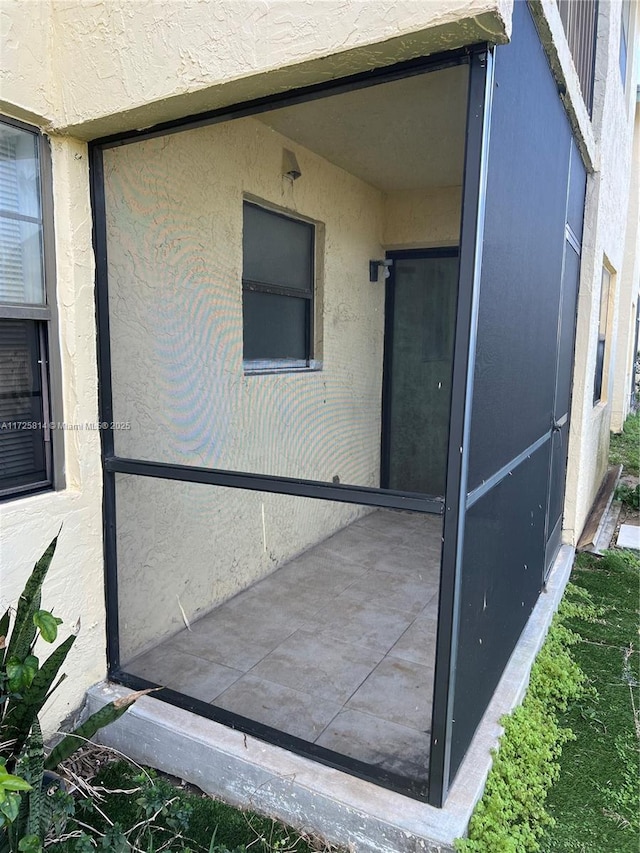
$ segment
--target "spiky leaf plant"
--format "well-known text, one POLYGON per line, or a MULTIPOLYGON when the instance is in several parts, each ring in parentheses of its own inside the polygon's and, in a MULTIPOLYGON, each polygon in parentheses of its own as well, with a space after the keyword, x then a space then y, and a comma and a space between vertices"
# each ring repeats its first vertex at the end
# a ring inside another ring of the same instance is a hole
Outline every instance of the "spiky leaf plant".
POLYGON ((58 537, 55 537, 35 566, 20 597, 15 612, 10 607, 0 619, 0 853, 37 853, 42 850, 51 816, 43 795, 45 770, 52 770, 103 727, 119 718, 134 701, 148 691, 141 691, 110 703, 91 716, 73 732, 65 736, 46 758, 39 720, 39 715, 45 703, 66 676, 58 674, 75 640, 75 633, 66 638, 42 664, 35 654, 35 646, 39 638, 48 643, 55 642, 61 620, 48 611, 41 609, 41 590, 55 552, 58 537))

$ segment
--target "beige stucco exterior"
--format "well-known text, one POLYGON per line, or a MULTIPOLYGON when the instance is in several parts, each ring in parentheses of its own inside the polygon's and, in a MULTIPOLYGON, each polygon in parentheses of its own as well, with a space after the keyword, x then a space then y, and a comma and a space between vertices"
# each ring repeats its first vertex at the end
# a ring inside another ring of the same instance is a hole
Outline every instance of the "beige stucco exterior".
POLYGON ((320 3, 286 0, 265 3, 258 0, 184 0, 180 2, 112 0, 94 3, 71 0, 2 0, 3 66, 0 108, 20 117, 37 116, 47 125, 86 138, 141 127, 265 95, 480 41, 505 41, 509 35, 512 0, 404 0, 390 4, 384 0, 324 0, 320 3))
POLYGON ((632 169, 626 227, 625 247, 623 268, 620 280, 620 312, 613 379, 611 430, 615 432, 621 431, 629 411, 632 381, 635 377, 637 312, 640 289, 640 253, 637 249, 640 245, 640 88, 636 95, 634 139, 632 158, 632 169))
POLYGON ((629 49, 626 81, 623 87, 618 59, 620 31, 620 3, 600 3, 593 113, 594 133, 599 142, 596 151, 597 172, 588 175, 576 337, 575 360, 564 524, 566 541, 575 543, 579 537, 593 500, 607 469, 618 333, 621 322, 626 325, 630 305, 621 299, 621 280, 625 270, 625 234, 629 200, 636 89, 634 82, 637 74, 633 51, 629 49), (600 293, 603 264, 612 272, 602 399, 597 405, 592 404, 600 308, 600 293))
MULTIPOLYGON (((77 425, 97 422, 94 280, 86 140, 167 120, 486 39, 497 42, 509 39, 512 0, 402 0, 352 0, 248 2, 202 0, 86 3, 79 0, 0 0, 0 112, 46 130, 52 139, 57 295, 64 408, 54 419, 77 425)), ((345 331, 365 321, 367 333, 357 334, 340 368, 357 386, 359 405, 377 411, 381 362, 381 292, 367 281, 367 261, 390 247, 455 244, 459 227, 460 187, 385 193, 336 169, 314 153, 292 143, 308 181, 287 187, 268 164, 279 160, 284 140, 254 119, 119 149, 109 155, 129 170, 134 183, 165 165, 169 152, 179 154, 168 170, 174 192, 187 191, 179 179, 193 173, 194 165, 185 154, 191 138, 215 145, 240 133, 252 139, 248 154, 230 144, 222 192, 210 185, 215 176, 211 163, 201 156, 197 195, 184 201, 199 207, 202 217, 189 235, 219 274, 229 300, 230 360, 237 374, 216 374, 215 379, 234 394, 228 422, 252 429, 257 448, 265 437, 263 423, 245 423, 244 401, 276 382, 293 387, 293 378, 242 377, 238 372, 238 292, 232 298, 229 284, 239 273, 239 200, 245 192, 320 222, 339 233, 322 276, 327 302, 319 342, 327 359, 345 331), (209 246, 211 205, 226 213, 218 244, 209 246), (338 265, 349 266, 352 291, 340 291, 338 265), (312 187, 331 187, 335 211, 312 187), (352 370, 367 351, 369 372, 352 370), (255 168, 258 149, 266 168, 255 168)), ((601 2, 593 123, 588 117, 554 0, 532 2, 555 75, 566 88, 565 102, 586 164, 595 170, 588 181, 565 514, 565 541, 576 542, 605 470, 610 424, 619 429, 624 409, 616 354, 624 350, 638 260, 637 239, 626 227, 636 69, 630 49, 626 90, 622 87, 617 61, 619 1, 601 2), (614 272, 607 395, 597 408, 592 405, 601 269, 604 257, 614 272)), ((44 721, 48 734, 81 702, 85 688, 106 674, 102 536, 102 490, 98 431, 65 431, 65 485, 60 490, 9 501, 0 506, 1 603, 15 602, 33 561, 63 523, 59 549, 45 591, 45 599, 70 626, 82 615, 82 631, 65 669, 71 674, 50 705, 44 721)), ((372 482, 377 463, 377 446, 370 435, 353 457, 345 445, 339 456, 321 455, 317 475, 372 482)), ((239 578, 224 588, 203 580, 186 589, 173 584, 165 593, 192 614, 232 592, 239 578)), ((262 504, 256 496, 228 512, 261 521, 256 535, 262 546, 262 504)), ((128 497, 136 510, 158 498, 158 483, 128 497)), ((150 181, 140 201, 153 205, 162 200, 162 188, 150 181)), ((271 522, 291 514, 291 507, 264 502, 271 522)), ((168 454, 182 452, 168 434, 157 433, 158 447, 168 454)), ((139 436, 122 431, 115 440, 137 453, 139 436)), ((318 523, 325 533, 343 521, 331 509, 318 523)), ((143 322, 149 306, 138 302, 137 333, 150 335, 143 322)), ((242 459, 247 450, 228 444, 227 459, 242 459)), ((275 564, 264 555, 254 564, 259 575, 275 564)), ((120 337, 122 358, 130 357, 124 325, 120 337)), ((198 562, 204 570, 209 542, 203 542, 198 562)), ((170 614, 172 631, 182 617, 178 606, 170 614)), ((134 554, 139 545, 131 528, 127 540, 134 554)), ((150 637, 139 635, 130 650, 144 646, 150 637)), ((276 450, 277 467, 292 462, 276 450)), ((121 403, 116 418, 127 421, 127 408, 121 403)), ((149 430, 157 405, 148 407, 149 430)), ((208 400, 197 416, 208 419, 208 400)), ((167 247, 169 261, 176 260, 175 248, 167 247)), ((320 374, 311 378, 320 394, 320 374)), ((282 542, 274 549, 282 560, 282 542)), ((172 501, 181 488, 173 484, 172 501)), ((183 560, 179 548, 170 555, 183 560)), ((157 371, 157 360, 145 366, 157 371)))
POLYGON ((81 630, 64 669, 70 676, 50 701, 44 722, 49 733, 82 702, 85 687, 105 674, 105 632, 102 533, 102 482, 99 433, 94 427, 98 421, 93 252, 91 246, 91 216, 88 186, 87 145, 72 139, 55 137, 51 138, 55 216, 55 242, 59 335, 60 358, 62 371, 63 411, 52 413, 56 419, 81 428, 64 430, 64 489, 19 498, 0 504, 0 602, 3 608, 16 602, 32 566, 61 527, 59 543, 43 592, 43 604, 64 620, 61 632, 70 632, 81 618, 81 630))

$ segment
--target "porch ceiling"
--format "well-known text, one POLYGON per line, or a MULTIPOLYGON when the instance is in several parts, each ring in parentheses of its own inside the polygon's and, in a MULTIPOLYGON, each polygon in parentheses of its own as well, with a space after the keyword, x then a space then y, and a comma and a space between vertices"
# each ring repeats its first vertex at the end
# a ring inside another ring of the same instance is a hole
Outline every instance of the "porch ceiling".
POLYGON ((275 110, 259 116, 263 123, 379 189, 390 191, 462 185, 468 70, 466 65, 446 69, 275 110))

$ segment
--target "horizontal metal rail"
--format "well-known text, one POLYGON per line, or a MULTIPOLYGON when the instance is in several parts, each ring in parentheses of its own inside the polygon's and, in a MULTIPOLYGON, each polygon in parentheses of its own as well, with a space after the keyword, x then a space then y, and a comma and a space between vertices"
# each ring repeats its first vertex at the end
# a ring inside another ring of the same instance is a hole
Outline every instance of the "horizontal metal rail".
POLYGON ((346 485, 249 473, 115 457, 105 459, 104 465, 107 472, 124 474, 209 485, 243 489, 370 506, 413 511, 441 515, 445 504, 442 498, 367 487, 346 485))

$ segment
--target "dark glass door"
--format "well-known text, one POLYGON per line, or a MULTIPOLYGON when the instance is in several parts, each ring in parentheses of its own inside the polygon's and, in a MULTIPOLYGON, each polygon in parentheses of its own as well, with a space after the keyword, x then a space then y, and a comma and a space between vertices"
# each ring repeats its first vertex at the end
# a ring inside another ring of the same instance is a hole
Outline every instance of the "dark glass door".
POLYGON ((442 249, 388 254, 394 260, 387 285, 385 336, 385 373, 383 403, 382 457, 382 486, 386 488, 444 496, 451 393, 451 381, 458 272, 457 249, 442 249))

